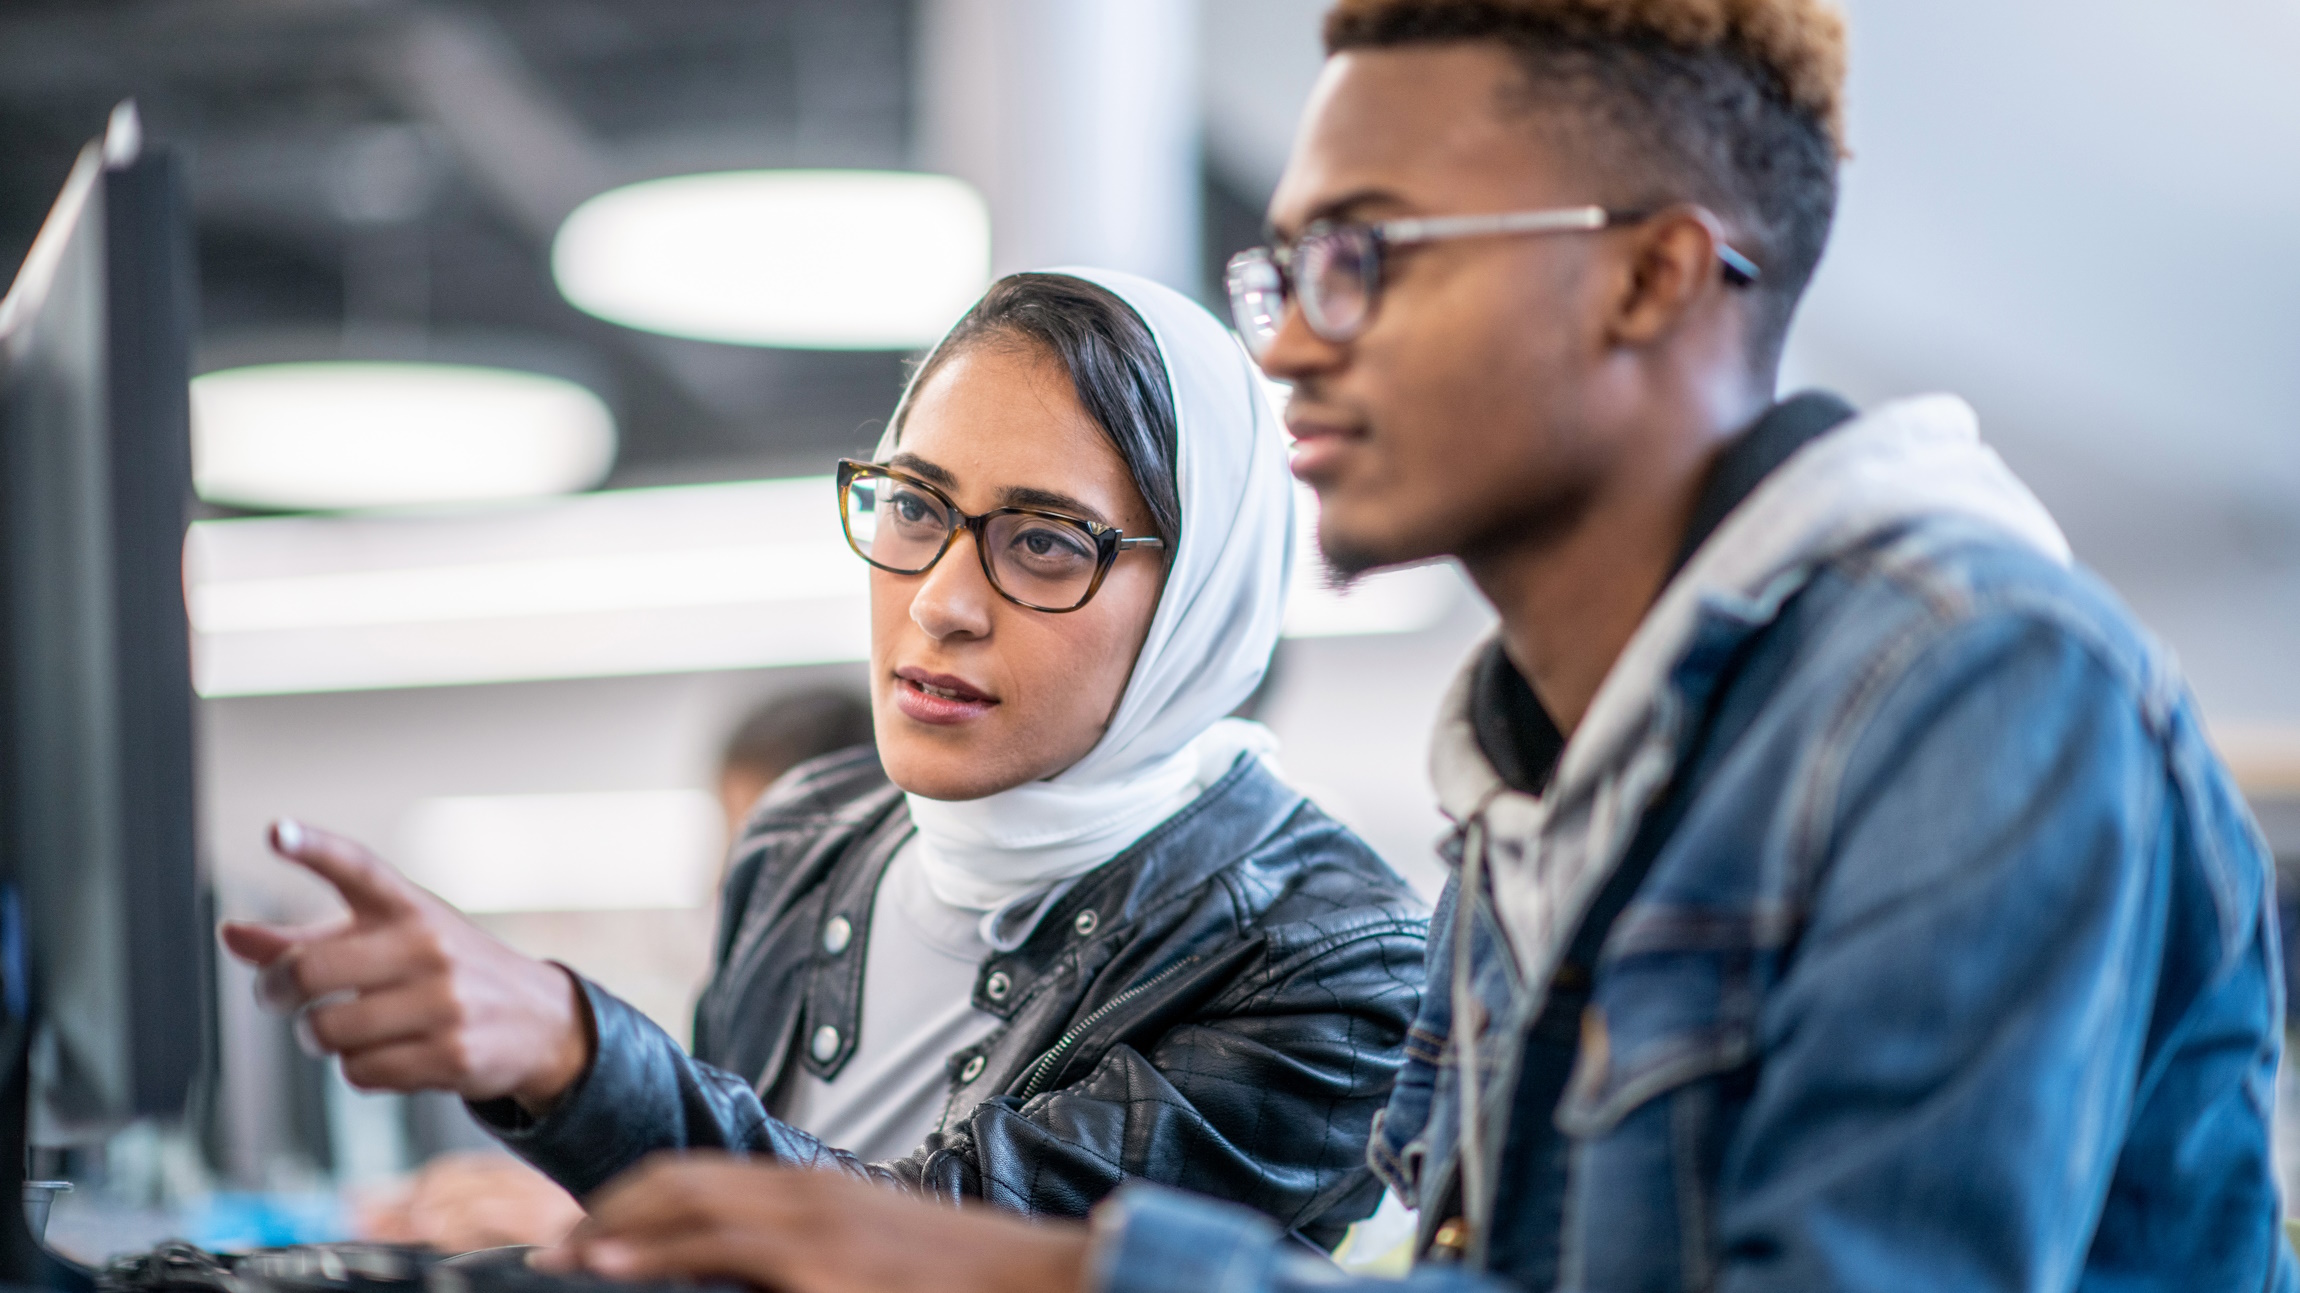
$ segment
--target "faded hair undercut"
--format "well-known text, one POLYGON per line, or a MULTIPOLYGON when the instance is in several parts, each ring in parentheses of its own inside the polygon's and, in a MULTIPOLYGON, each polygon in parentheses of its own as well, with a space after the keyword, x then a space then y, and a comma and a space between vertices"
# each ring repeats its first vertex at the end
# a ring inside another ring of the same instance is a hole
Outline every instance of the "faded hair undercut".
POLYGON ((1842 97, 1846 58, 1844 17, 1826 0, 1338 0, 1325 20, 1328 53, 1460 42, 1498 43, 1513 55, 1523 76, 1504 109, 1564 110, 1575 115, 1561 144, 1607 188, 1590 199, 1618 209, 1647 209, 1679 201, 1698 202, 1732 224, 1735 245, 1758 261, 1756 359, 1775 363, 1792 314, 1822 255, 1837 202, 1837 165, 1844 152, 1842 97))

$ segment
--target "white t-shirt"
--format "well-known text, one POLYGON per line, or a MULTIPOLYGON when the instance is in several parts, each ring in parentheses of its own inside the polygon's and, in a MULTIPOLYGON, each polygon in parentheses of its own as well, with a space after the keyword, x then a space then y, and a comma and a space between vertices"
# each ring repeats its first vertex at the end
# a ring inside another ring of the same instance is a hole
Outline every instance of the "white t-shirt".
POLYGON ((992 950, 979 931, 984 912, 945 905, 930 891, 917 860, 916 834, 891 859, 875 896, 868 934, 857 1047, 834 1079, 826 1082, 800 1066, 785 1090, 778 1116, 827 1144, 874 1162, 908 1157, 939 1125, 950 1092, 946 1059, 986 1037, 1001 1021, 970 1004, 976 975, 992 950))

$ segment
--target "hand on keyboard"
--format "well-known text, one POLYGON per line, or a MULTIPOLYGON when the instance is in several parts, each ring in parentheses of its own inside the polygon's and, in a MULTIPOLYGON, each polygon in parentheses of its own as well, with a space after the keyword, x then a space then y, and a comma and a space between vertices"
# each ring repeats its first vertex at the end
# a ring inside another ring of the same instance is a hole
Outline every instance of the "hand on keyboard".
POLYGON ((1080 1225, 1032 1223, 985 1209, 954 1209, 833 1173, 777 1167, 715 1155, 688 1154, 651 1158, 592 1197, 589 1216, 561 1248, 535 1254, 530 1263, 539 1270, 636 1280, 729 1279, 785 1293, 993 1293, 1072 1293, 1083 1285, 1086 1233, 1080 1225))
POLYGON ((417 1244, 452 1253, 513 1245, 557 1245, 585 1215, 582 1207, 568 1192, 537 1170, 499 1151, 448 1154, 431 1160, 399 1188, 366 1200, 356 1211, 359 1236, 371 1242, 417 1244))

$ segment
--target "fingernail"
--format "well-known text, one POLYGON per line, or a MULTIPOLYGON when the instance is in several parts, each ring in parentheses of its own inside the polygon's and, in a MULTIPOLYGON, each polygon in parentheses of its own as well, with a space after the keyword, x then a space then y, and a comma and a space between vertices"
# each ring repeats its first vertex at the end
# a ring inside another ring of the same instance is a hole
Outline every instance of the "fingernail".
POLYGON ((274 849, 284 854, 293 854, 301 850, 304 843, 305 833, 299 822, 292 818, 282 817, 273 823, 272 832, 274 849))
POLYGON ((612 1274, 629 1269, 634 1262, 634 1254, 627 1245, 613 1240, 602 1240, 589 1245, 586 1255, 588 1267, 602 1274, 612 1274))

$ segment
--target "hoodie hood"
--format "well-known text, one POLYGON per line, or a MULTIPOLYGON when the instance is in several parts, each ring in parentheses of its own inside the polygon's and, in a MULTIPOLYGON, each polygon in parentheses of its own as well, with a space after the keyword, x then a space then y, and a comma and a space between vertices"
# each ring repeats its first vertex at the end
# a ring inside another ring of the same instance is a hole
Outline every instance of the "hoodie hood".
POLYGON ((1525 983, 1544 984, 1583 910, 1622 854, 1639 819, 1673 772, 1684 715, 1667 682, 1691 646, 1705 610, 1721 609, 1744 621, 1767 622, 1820 565, 1884 535, 1918 522, 1951 521, 1991 528, 2066 565, 2069 545, 2046 509, 1979 437, 1976 414, 1964 401, 1943 394, 1893 403, 1826 433, 1792 454, 1732 511, 1663 591, 1602 683, 1584 720, 1567 741, 1552 779, 1539 797, 1509 790, 1476 741, 1470 710, 1477 660, 1491 644, 1482 645, 1454 681, 1433 737, 1431 771, 1442 809, 1457 823, 1481 827, 1495 904, 1525 983))

